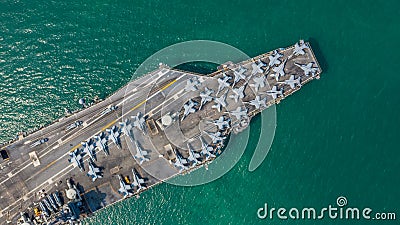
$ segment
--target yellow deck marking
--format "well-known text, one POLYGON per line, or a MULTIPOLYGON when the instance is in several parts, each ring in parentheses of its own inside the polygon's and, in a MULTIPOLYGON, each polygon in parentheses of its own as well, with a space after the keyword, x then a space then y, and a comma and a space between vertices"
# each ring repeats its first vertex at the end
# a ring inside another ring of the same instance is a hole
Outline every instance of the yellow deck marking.
MULTIPOLYGON (((141 106, 149 100, 147 99, 144 100, 129 110, 128 112, 131 112, 135 110, 141 106)), ((114 120, 112 121, 101 129, 101 131, 104 131, 110 127, 118 121, 116 120, 114 120)), ((173 84, 178 80, 176 79, 161 88, 159 92, 164 90, 171 86, 173 84)), ((78 144, 69 151, 72 152, 81 147, 82 145, 83 144, 78 144)))

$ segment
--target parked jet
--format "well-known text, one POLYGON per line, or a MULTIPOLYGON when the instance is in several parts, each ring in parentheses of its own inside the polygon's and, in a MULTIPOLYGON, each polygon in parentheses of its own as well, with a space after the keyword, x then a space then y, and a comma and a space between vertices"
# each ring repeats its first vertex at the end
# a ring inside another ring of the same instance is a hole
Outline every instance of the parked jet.
POLYGON ((260 96, 256 96, 256 98, 250 101, 249 104, 253 105, 253 107, 254 105, 256 109, 260 109, 262 106, 262 108, 266 108, 266 97, 263 99, 260 98, 260 96))
POLYGON ((52 199, 52 195, 48 194, 50 195, 47 195, 47 198, 49 202, 53 209, 54 208, 56 211, 58 208, 58 207, 55 202, 53 198, 52 199))
POLYGON ((267 94, 272 96, 273 99, 275 99, 279 96, 277 95, 281 95, 283 94, 283 90, 281 89, 282 90, 278 90, 277 86, 273 86, 272 90, 267 91, 267 94))
POLYGON ((188 160, 194 163, 192 164, 195 165, 198 163, 199 163, 198 158, 200 158, 201 157, 199 153, 194 152, 192 148, 189 143, 187 144, 189 156, 187 159, 188 160))
POLYGON ((118 107, 119 106, 110 105, 110 106, 103 110, 100 114, 102 116, 108 114, 113 111, 115 111, 118 107))
POLYGON ((136 187, 137 187, 137 191, 139 191, 144 188, 144 187, 141 185, 145 183, 144 179, 140 178, 139 177, 135 171, 136 170, 132 169, 133 176, 133 180, 132 184, 136 187))
POLYGON ((218 84, 219 84, 217 93, 215 94, 217 95, 225 88, 230 86, 230 84, 228 82, 229 79, 230 81, 231 77, 227 76, 224 72, 223 74, 223 78, 218 78, 218 84))
POLYGON ((297 86, 301 87, 301 81, 299 76, 296 80, 294 75, 291 75, 289 79, 288 79, 283 82, 278 82, 281 83, 289 85, 292 89, 293 89, 297 86))
POLYGON ((89 173, 88 171, 87 176, 91 177, 93 182, 98 178, 102 178, 102 175, 100 173, 100 169, 94 166, 93 162, 91 161, 89 161, 89 173))
POLYGON ((95 141, 96 145, 96 148, 100 148, 98 149, 102 150, 108 157, 109 153, 107 144, 107 140, 105 136, 104 137, 104 132, 100 133, 99 135, 95 135, 94 138, 96 142, 95 141))
POLYGON ((73 165, 77 167, 81 170, 79 171, 84 171, 84 167, 82 161, 81 163, 82 157, 80 154, 80 150, 78 149, 74 150, 74 151, 69 153, 70 157, 69 162, 75 164, 73 165))
POLYGON ((199 109, 201 109, 203 105, 207 103, 208 102, 212 101, 213 97, 210 95, 214 93, 214 90, 210 89, 209 90, 206 86, 204 92, 202 92, 200 93, 201 101, 199 109))
POLYGON ((80 126, 83 124, 83 121, 75 121, 75 122, 67 126, 68 127, 64 130, 67 131, 68 131, 80 126))
POLYGON ((198 84, 199 86, 199 82, 198 79, 195 77, 192 78, 187 80, 186 86, 185 87, 185 91, 187 92, 192 91, 196 91, 197 89, 198 84))
POLYGON ((196 111, 196 109, 194 108, 198 103, 193 101, 190 99, 184 106, 184 113, 182 117, 181 121, 183 121, 183 119, 191 113, 197 112, 196 111))
POLYGON ((287 58, 285 61, 278 66, 273 68, 273 70, 275 73, 276 74, 271 74, 272 77, 275 77, 276 81, 278 81, 280 77, 285 75, 285 73, 284 68, 287 61, 287 58))
POLYGON ((205 156, 206 156, 206 160, 210 158, 211 156, 211 158, 215 158, 216 156, 213 154, 211 153, 214 151, 213 147, 209 146, 204 142, 203 138, 200 137, 200 138, 202 145, 202 149, 200 153, 205 156))
POLYGON ((233 71, 234 75, 234 81, 233 85, 235 85, 238 81, 242 80, 240 79, 246 80, 246 75, 244 74, 247 70, 247 69, 243 67, 240 65, 239 64, 239 68, 233 71))
POLYGON ((223 106, 225 108, 227 105, 226 99, 226 95, 228 91, 227 91, 219 97, 214 99, 214 101, 216 104, 211 107, 213 108, 215 108, 219 111, 217 112, 221 112, 223 106))
POLYGON ((242 117, 248 117, 247 113, 247 109, 245 107, 244 111, 241 107, 237 107, 237 109, 233 111, 232 111, 229 113, 235 116, 237 120, 241 120, 242 117))
POLYGON ((212 139, 212 143, 217 144, 215 143, 221 142, 225 139, 227 138, 220 135, 222 134, 220 132, 212 133, 204 132, 212 139))
POLYGON ((138 112, 136 116, 132 116, 130 117, 134 120, 132 122, 133 126, 137 128, 143 132, 145 132, 145 120, 142 114, 140 113, 142 112, 138 112))
POLYGON ((133 136, 131 132, 132 126, 129 120, 127 119, 123 122, 119 122, 119 124, 121 127, 121 132, 133 142, 133 136))
POLYGON ((39 206, 43 214, 47 217, 49 217, 49 211, 48 210, 43 203, 44 202, 39 202, 39 206))
POLYGON ((276 65, 278 65, 282 62, 278 59, 284 55, 281 54, 277 52, 279 51, 275 50, 274 50, 273 54, 269 56, 268 55, 269 61, 269 67, 272 67, 276 65))
POLYGON ((251 75, 257 75, 255 74, 259 73, 263 74, 262 73, 265 71, 261 68, 266 66, 266 64, 265 63, 260 60, 262 59, 258 59, 258 64, 256 63, 252 63, 252 70, 251 75))
POLYGON ((118 176, 120 187, 118 190, 119 193, 122 194, 124 198, 128 197, 129 196, 133 194, 129 192, 132 190, 132 186, 128 184, 126 184, 121 175, 118 175, 118 176))
POLYGON ((88 142, 83 142, 81 143, 83 147, 83 152, 89 156, 93 161, 94 161, 98 160, 96 158, 95 148, 91 142, 91 138, 88 142))
POLYGON ((302 64, 294 63, 294 64, 303 70, 305 75, 308 76, 311 72, 312 77, 316 76, 315 75, 315 72, 319 71, 318 70, 318 68, 313 68, 313 62, 312 62, 305 65, 300 65, 302 64))
POLYGON ((134 156, 134 158, 138 160, 139 162, 139 164, 141 164, 145 161, 149 161, 149 159, 144 156, 147 156, 148 154, 148 152, 144 150, 140 147, 138 142, 135 140, 134 139, 134 143, 136 147, 137 152, 134 156))
POLYGON ((109 137, 112 141, 117 147, 119 149, 121 149, 121 145, 119 137, 120 136, 119 129, 118 127, 114 126, 110 129, 106 129, 106 131, 110 133, 109 137))
POLYGON ((299 43, 297 43, 296 42, 295 47, 293 51, 293 55, 297 56, 300 55, 304 55, 305 53, 304 49, 307 49, 308 47, 304 42, 303 40, 300 40, 299 43))
POLYGON ((229 126, 230 119, 229 118, 227 119, 224 118, 224 116, 220 116, 219 119, 214 121, 213 123, 217 126, 219 130, 221 130, 227 127, 229 128, 230 124, 229 126))
POLYGON ((57 205, 60 207, 62 207, 63 204, 62 203, 61 199, 60 199, 58 191, 57 191, 52 194, 54 199, 55 200, 57 205))
POLYGON ((187 167, 183 165, 187 163, 188 163, 186 159, 182 158, 182 156, 178 153, 179 152, 175 150, 175 152, 174 150, 176 156, 175 163, 174 162, 175 167, 179 169, 179 173, 180 172, 187 169, 187 167))
POLYGON ((229 96, 230 98, 234 99, 236 103, 240 100, 238 99, 243 99, 245 95, 244 94, 245 85, 242 86, 238 87, 240 88, 234 88, 233 90, 234 94, 229 96))
POLYGON ((46 208, 50 210, 50 212, 54 213, 55 211, 46 198, 43 198, 42 201, 46 207, 46 208))
POLYGON ((259 77, 257 77, 257 76, 253 78, 254 84, 250 84, 250 86, 252 86, 255 90, 257 93, 260 87, 262 88, 265 87, 265 81, 266 79, 264 75, 263 75, 259 77))

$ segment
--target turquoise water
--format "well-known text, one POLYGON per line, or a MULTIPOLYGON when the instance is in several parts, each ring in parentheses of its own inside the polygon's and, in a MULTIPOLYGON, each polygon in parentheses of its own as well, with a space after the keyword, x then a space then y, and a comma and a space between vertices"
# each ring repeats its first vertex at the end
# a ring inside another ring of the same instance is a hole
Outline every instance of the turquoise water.
MULTIPOLYGON (((160 49, 181 41, 204 39, 219 41, 235 46, 251 56, 292 44, 301 38, 311 40, 324 71, 320 80, 311 83, 277 106, 277 128, 273 145, 264 163, 253 173, 247 170, 256 143, 260 117, 256 117, 251 126, 251 139, 242 159, 229 173, 214 182, 198 187, 179 187, 163 184, 143 193, 139 199, 131 199, 100 212, 97 217, 87 220, 87 224, 376 224, 378 221, 308 220, 259 220, 256 211, 266 203, 276 207, 324 207, 330 204, 334 205, 338 196, 346 196, 350 206, 367 207, 383 212, 394 211, 400 216, 398 201, 400 197, 400 158, 398 154, 400 98, 399 93, 400 75, 396 67, 399 61, 400 19, 400 1, 344 1, 326 2, 313 0, 301 1, 253 1, 249 3, 232 1, 200 1, 196 2, 178 1, 137 2, 133 1, 36 1, 0 0, 0 141, 4 142, 14 137, 18 131, 31 129, 50 122, 64 114, 64 108, 78 109, 77 100, 81 97, 107 96, 130 80, 135 69, 148 57, 160 49)), ((397 224, 386 220, 385 224, 397 224)))

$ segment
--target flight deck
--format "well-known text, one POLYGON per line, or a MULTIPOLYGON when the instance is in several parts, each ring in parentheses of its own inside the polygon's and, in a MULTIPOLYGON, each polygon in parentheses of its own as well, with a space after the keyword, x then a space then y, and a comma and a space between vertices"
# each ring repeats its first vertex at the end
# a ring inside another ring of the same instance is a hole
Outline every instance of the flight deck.
POLYGON ((158 69, 130 82, 107 98, 82 110, 60 119, 47 126, 1 148, 9 157, 0 162, 0 224, 45 224, 52 222, 61 224, 79 221, 97 211, 123 199, 135 196, 149 188, 170 178, 187 172, 212 162, 219 154, 230 154, 223 149, 231 132, 238 133, 247 128, 253 116, 302 88, 303 85, 314 79, 318 79, 322 71, 309 43, 301 41, 292 46, 275 50, 242 62, 234 63, 229 62, 222 65, 212 74, 204 75, 178 70, 162 64, 158 69))

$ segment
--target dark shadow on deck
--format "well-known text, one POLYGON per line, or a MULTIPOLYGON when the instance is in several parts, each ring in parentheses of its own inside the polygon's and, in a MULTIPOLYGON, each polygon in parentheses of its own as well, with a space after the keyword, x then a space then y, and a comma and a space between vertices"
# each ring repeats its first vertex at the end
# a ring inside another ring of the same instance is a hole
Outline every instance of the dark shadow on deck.
POLYGON ((103 192, 101 192, 96 186, 96 189, 94 190, 88 191, 90 192, 85 193, 85 199, 89 207, 92 212, 96 211, 106 206, 106 204, 105 199, 107 194, 103 192))

